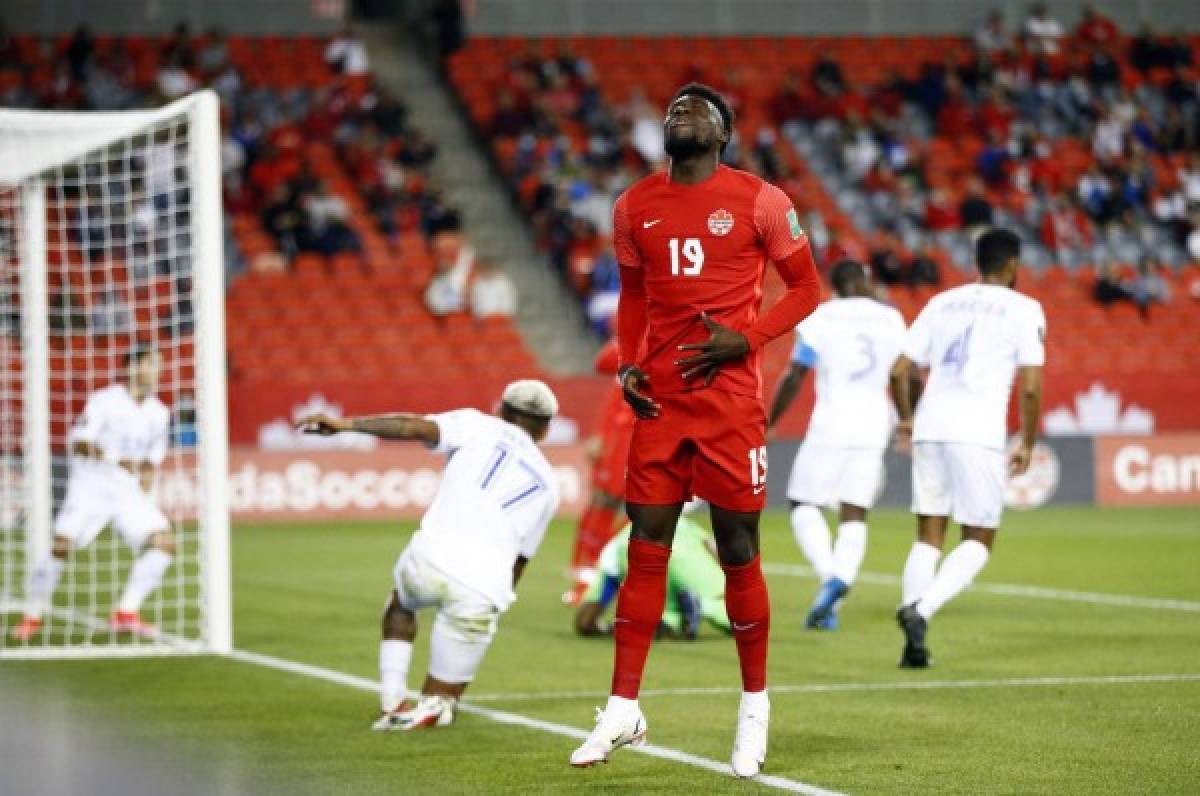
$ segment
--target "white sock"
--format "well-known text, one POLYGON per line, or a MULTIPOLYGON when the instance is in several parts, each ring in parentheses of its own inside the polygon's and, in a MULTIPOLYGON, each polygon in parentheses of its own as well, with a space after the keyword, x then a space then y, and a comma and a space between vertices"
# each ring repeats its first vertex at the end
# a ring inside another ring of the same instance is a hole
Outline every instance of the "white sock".
POLYGON ((142 554, 134 563, 124 590, 118 604, 118 610, 122 612, 137 612, 146 596, 158 588, 166 571, 172 560, 171 554, 157 548, 151 548, 142 554))
POLYGON ((933 580, 938 561, 941 555, 941 549, 917 540, 913 545, 906 561, 902 576, 902 605, 909 605, 919 600, 923 595, 933 580))
POLYGON ((381 708, 383 712, 392 712, 402 704, 407 696, 407 676, 414 647, 410 641, 386 639, 381 641, 379 653, 379 666, 381 678, 381 708))
POLYGON ((833 550, 833 575, 848 585, 852 585, 856 578, 865 555, 867 543, 867 527, 864 521, 846 521, 839 526, 833 550))
POLYGON ((640 707, 637 699, 629 699, 614 695, 610 695, 607 703, 604 709, 605 713, 611 716, 624 716, 635 715, 640 712, 640 707))
POLYGON ((749 692, 743 691, 741 697, 741 708, 757 715, 768 715, 770 708, 767 689, 762 691, 756 692, 749 692))
POLYGON ((969 539, 961 542, 942 562, 933 581, 918 602, 916 610, 927 621, 947 602, 955 597, 969 585, 983 568, 988 560, 989 549, 979 541, 969 539))
POLYGON ((810 505, 799 505, 791 510, 792 527, 796 541, 814 569, 819 580, 823 583, 833 575, 834 563, 831 534, 824 517, 819 509, 810 505))
POLYGON ((65 567, 65 560, 49 555, 35 567, 30 580, 30 587, 25 616, 40 619, 49 609, 53 596, 65 567))

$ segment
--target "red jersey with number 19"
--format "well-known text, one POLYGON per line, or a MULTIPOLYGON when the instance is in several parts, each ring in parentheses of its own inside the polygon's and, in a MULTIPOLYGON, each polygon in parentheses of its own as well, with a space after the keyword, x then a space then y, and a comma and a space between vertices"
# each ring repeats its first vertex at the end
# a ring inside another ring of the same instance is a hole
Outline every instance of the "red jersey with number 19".
POLYGON ((676 361, 695 352, 679 352, 678 345, 706 341, 709 335, 699 316, 703 310, 713 320, 746 334, 753 350, 745 358, 722 365, 711 386, 727 393, 763 398, 759 349, 768 337, 753 331, 761 306, 766 262, 772 260, 790 287, 808 279, 816 291, 816 278, 808 243, 790 200, 781 190, 752 174, 720 165, 708 179, 696 184, 673 183, 666 172, 656 173, 631 186, 617 201, 614 210, 614 248, 625 279, 639 268, 643 285, 622 284, 623 298, 638 289, 644 290, 646 334, 641 348, 633 341, 621 340, 622 364, 636 364, 649 376, 649 393, 674 393, 703 387, 703 376, 685 382, 676 361))

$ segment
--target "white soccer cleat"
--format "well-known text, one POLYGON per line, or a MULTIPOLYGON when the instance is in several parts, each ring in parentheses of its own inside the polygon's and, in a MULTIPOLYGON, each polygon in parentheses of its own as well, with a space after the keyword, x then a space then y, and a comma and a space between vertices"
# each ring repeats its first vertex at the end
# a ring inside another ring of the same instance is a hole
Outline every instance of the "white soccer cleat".
POLYGON ((372 724, 371 729, 375 731, 389 731, 395 729, 400 722, 400 717, 411 710, 416 704, 410 700, 405 699, 398 706, 391 710, 382 712, 378 718, 372 724))
POLYGON ((752 778, 759 774, 766 758, 767 748, 769 716, 769 703, 764 692, 761 697, 752 701, 744 693, 739 708, 737 730, 732 754, 731 765, 734 775, 740 778, 752 778))
POLYGON ((438 695, 422 695, 414 707, 397 710, 383 716, 373 725, 373 729, 380 730, 405 731, 434 727, 442 727, 450 725, 454 721, 457 699, 438 695))
POLYGON ((648 726, 640 709, 621 716, 609 716, 607 712, 597 708, 596 726, 583 744, 572 753, 570 760, 571 767, 587 768, 600 763, 607 763, 610 753, 623 746, 639 746, 645 743, 648 726))

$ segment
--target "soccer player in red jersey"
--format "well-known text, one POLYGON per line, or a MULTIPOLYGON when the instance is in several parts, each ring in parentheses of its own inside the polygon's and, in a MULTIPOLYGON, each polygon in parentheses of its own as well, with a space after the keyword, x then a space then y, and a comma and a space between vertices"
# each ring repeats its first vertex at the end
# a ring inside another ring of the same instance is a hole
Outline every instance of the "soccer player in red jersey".
POLYGON ((621 292, 617 319, 621 366, 618 379, 637 417, 627 466, 626 505, 633 527, 628 554, 628 574, 619 594, 614 625, 616 648, 611 695, 590 737, 571 755, 572 766, 585 767, 604 761, 615 748, 644 741, 647 726, 637 701, 645 661, 663 608, 671 540, 683 504, 692 494, 709 502, 719 558, 726 575, 726 602, 739 658, 743 688, 732 758, 733 773, 744 778, 757 775, 766 756, 768 711, 766 664, 770 609, 759 559, 758 520, 766 499, 766 420, 759 352, 767 342, 789 331, 818 305, 819 286, 809 242, 785 193, 754 175, 723 166, 719 158, 733 131, 733 114, 721 96, 710 87, 692 83, 681 88, 669 104, 664 124, 668 170, 638 181, 617 200, 614 210, 614 241, 621 272, 621 292), (780 301, 759 318, 766 261, 773 262, 788 289, 780 301))
MULTIPOLYGON (((625 495, 625 469, 631 442, 634 417, 619 385, 615 385, 606 400, 597 437, 599 444, 592 463, 591 476, 591 500, 579 522, 572 560, 572 570, 576 585, 564 595, 564 601, 572 605, 577 604, 590 584, 600 552, 623 523, 616 520, 625 495)), ((619 366, 618 348, 615 339, 604 346, 595 358, 595 369, 598 373, 616 376, 619 366)))

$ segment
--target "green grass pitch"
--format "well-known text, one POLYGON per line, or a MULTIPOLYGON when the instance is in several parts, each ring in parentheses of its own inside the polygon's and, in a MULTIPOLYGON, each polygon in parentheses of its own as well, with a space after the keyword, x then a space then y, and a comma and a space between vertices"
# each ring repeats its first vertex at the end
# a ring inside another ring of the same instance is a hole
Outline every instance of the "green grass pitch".
MULTIPOLYGON (((1200 675, 1200 613, 1171 607, 1124 606, 978 590, 963 595, 934 620, 929 636, 937 667, 921 673, 896 669, 902 639, 892 620, 899 587, 874 576, 856 586, 842 612, 843 628, 834 634, 805 633, 799 624, 815 587, 813 579, 780 570, 802 561, 782 513, 771 513, 763 523, 764 557, 771 565, 773 718, 767 773, 851 794, 1200 793, 1200 681, 1072 682, 1111 675, 1200 675), (1065 678, 1041 684, 1003 682, 1030 678, 1065 678), (810 688, 849 683, 845 690, 810 688)), ((215 657, 120 661, 10 662, 0 663, 0 684, 57 706, 96 731, 213 775, 220 792, 346 794, 623 792, 628 793, 766 792, 766 786, 623 750, 606 766, 579 772, 566 766, 573 739, 464 714, 448 729, 409 734, 369 733, 378 700, 370 692, 215 657)), ((379 618, 394 561, 412 525, 338 524, 237 527, 234 536, 235 631, 237 647, 375 679, 379 618)), ((1056 590, 1200 601, 1200 513, 1195 509, 1055 509, 1009 514, 980 584, 1018 584, 1056 590)), ((612 658, 610 641, 577 639, 570 631, 570 612, 558 602, 572 526, 558 521, 533 564, 470 693, 490 707, 586 730, 606 688, 612 658)), ((708 631, 697 643, 658 644, 651 652, 643 701, 653 743, 720 761, 728 760, 737 701, 737 667, 732 641, 708 631), (726 689, 704 694, 654 694, 679 688, 726 689)), ((865 573, 897 576, 913 534, 911 517, 891 510, 874 515, 865 573)), ((408 684, 418 686, 426 659, 422 636, 408 684)))

